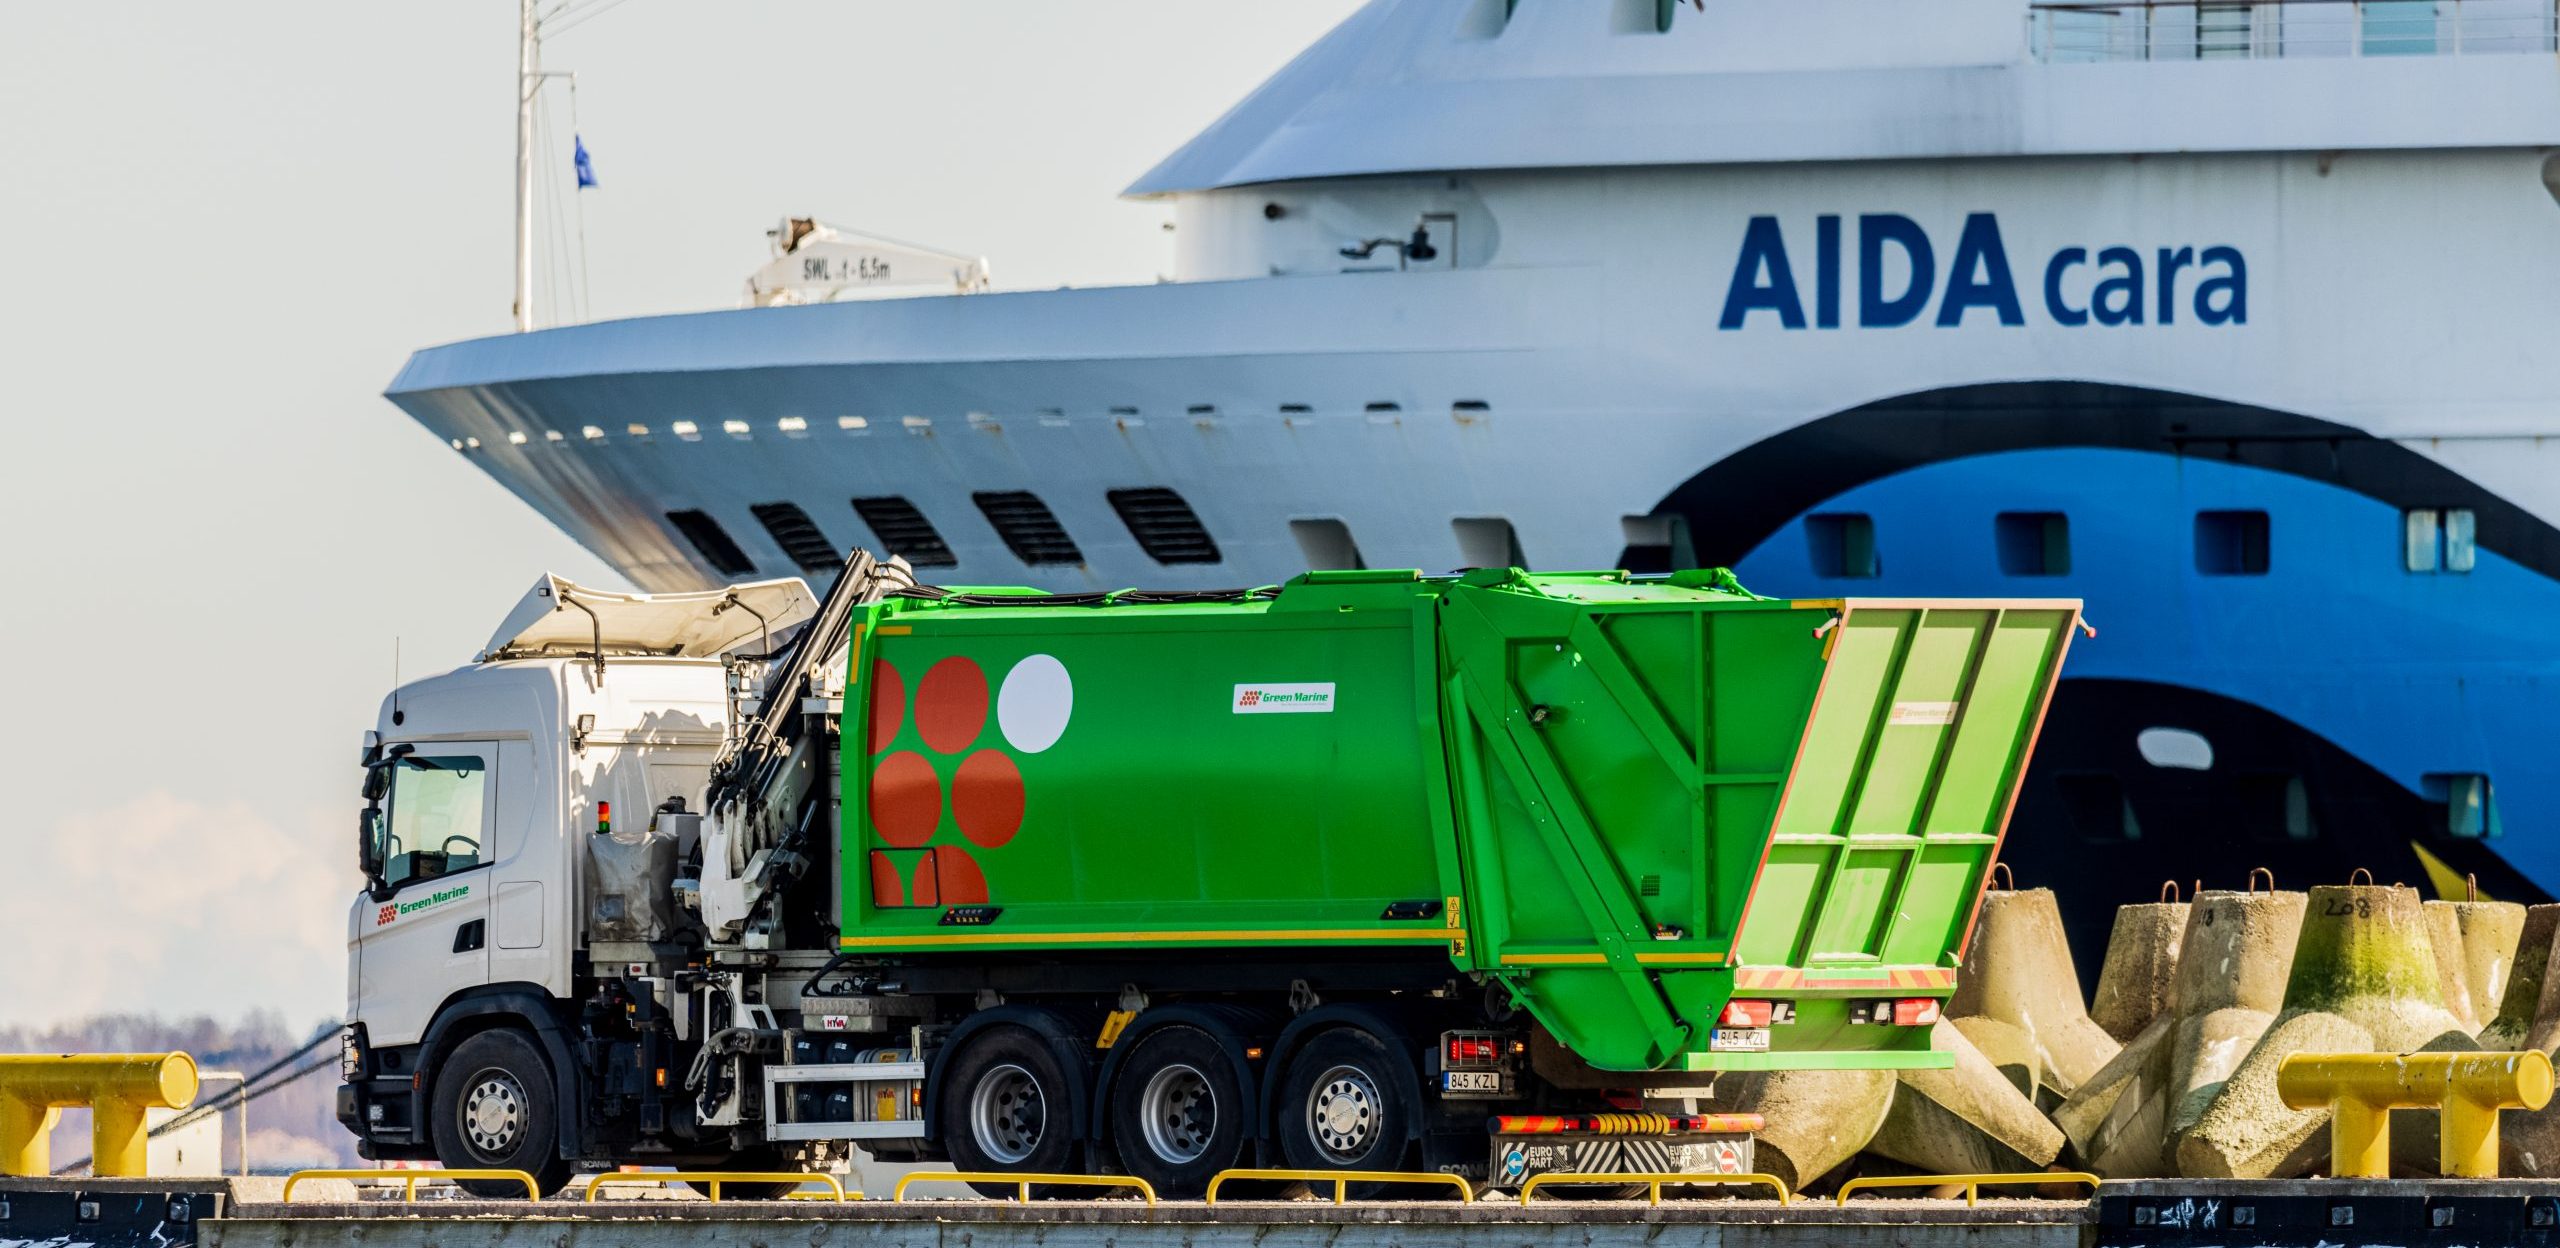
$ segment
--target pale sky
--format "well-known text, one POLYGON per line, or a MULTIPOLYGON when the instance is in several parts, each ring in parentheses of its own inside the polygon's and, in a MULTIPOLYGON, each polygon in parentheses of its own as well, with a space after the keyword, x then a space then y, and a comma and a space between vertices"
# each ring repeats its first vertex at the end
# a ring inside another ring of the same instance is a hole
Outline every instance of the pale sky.
MULTIPOLYGON (((540 571, 619 586, 599 563, 379 397, 412 349, 510 328, 514 0, 406 0, 393 4, 140 2, 0 5, 0 516, 0 702, 8 813, 0 838, 0 901, 16 950, 0 964, 0 1020, 36 1024, 106 1010, 236 1013, 273 1005, 299 1022, 342 1012, 360 738, 392 678, 395 637, 408 677, 464 663, 540 571)), ((1165 211, 1115 194, 1354 8, 1354 0, 731 0, 620 0, 548 42, 544 67, 577 72, 577 117, 602 185, 583 196, 590 313, 599 318, 732 306, 778 218, 798 214, 990 258, 999 288, 1148 281, 1171 266, 1165 211)), ((565 182, 570 96, 556 83, 547 106, 565 182)))

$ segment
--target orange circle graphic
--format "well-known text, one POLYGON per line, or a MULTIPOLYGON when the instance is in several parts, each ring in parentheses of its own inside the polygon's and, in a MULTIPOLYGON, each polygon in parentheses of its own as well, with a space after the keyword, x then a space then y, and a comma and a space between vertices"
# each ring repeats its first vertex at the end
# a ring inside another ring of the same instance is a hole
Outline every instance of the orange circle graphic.
POLYGON ((984 904, 989 900, 988 884, 979 865, 965 849, 947 845, 937 847, 919 867, 917 886, 920 895, 925 885, 924 873, 929 870, 934 873, 939 892, 938 904, 946 906, 984 904))
POLYGON ((953 780, 952 809, 961 831, 972 842, 987 849, 1001 846, 1011 840, 1020 829, 1026 806, 1025 785, 1015 761, 998 749, 981 749, 960 763, 953 780))
POLYGON ((875 907, 901 907, 907 904, 905 882, 896 864, 885 853, 875 852, 870 855, 870 865, 872 900, 875 907))
POLYGON ((950 656, 936 663, 924 676, 919 687, 915 712, 917 727, 927 746, 938 753, 958 753, 973 744, 985 729, 989 700, 988 686, 982 669, 968 657, 950 656))
POLYGON ((887 748, 895 738, 903 722, 905 712, 906 690, 903 678, 895 667, 884 660, 875 662, 871 675, 871 710, 868 744, 868 751, 876 754, 887 748))
POLYGON ((874 830, 883 841, 897 848, 919 848, 931 839, 941 820, 942 798, 940 781, 929 761, 914 751, 899 751, 882 760, 873 773, 868 807, 874 830))

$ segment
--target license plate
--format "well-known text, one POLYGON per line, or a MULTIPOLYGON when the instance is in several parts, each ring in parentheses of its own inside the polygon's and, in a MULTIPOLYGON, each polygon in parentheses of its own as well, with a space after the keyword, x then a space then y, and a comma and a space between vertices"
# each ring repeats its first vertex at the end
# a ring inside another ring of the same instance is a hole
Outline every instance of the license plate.
POLYGON ((1498 1093, 1502 1091, 1500 1072, 1494 1071, 1448 1071, 1443 1074, 1443 1091, 1458 1092, 1477 1092, 1498 1093))
POLYGON ((1767 1052, 1770 1046, 1770 1031, 1766 1029, 1715 1029, 1710 1036, 1710 1052, 1767 1052))

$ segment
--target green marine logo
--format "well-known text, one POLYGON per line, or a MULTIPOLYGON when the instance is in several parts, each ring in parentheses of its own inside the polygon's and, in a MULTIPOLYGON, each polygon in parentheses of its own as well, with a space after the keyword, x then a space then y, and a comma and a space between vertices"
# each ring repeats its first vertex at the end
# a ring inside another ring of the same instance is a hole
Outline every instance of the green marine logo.
POLYGON ((1329 713, 1334 709, 1335 687, 1333 682, 1239 684, 1234 687, 1233 712, 1239 714, 1270 713, 1329 713))
POLYGON ((412 901, 388 903, 382 905, 377 912, 377 927, 388 924, 398 917, 431 908, 467 896, 470 889, 468 884, 440 891, 412 901))

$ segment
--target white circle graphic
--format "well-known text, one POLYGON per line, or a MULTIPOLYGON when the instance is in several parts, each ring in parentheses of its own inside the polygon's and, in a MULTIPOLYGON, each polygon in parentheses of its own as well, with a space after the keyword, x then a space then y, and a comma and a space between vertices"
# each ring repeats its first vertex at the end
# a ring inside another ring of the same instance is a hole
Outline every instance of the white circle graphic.
POLYGON ((1002 681, 997 700, 997 716, 1002 734, 1011 748, 1024 753, 1038 753, 1052 746, 1063 734, 1073 709, 1073 686, 1067 670, 1056 657, 1044 653, 1027 656, 1012 667, 1002 681))

